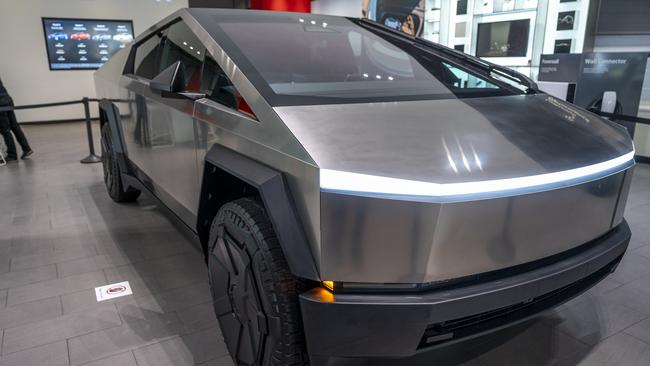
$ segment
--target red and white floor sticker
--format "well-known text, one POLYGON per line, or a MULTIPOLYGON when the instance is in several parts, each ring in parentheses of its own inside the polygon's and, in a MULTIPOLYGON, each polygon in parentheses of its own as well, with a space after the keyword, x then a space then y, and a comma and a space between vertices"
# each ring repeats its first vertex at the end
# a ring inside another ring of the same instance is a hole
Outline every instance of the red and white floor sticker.
POLYGON ((96 297, 98 302, 107 300, 123 296, 132 295, 132 291, 128 281, 112 284, 95 288, 96 297))

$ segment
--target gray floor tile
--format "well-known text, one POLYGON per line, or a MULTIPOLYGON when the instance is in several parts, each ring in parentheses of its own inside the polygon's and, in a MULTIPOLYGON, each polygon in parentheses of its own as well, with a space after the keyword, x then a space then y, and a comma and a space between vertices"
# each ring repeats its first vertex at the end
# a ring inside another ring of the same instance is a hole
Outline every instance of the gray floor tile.
POLYGON ((650 317, 644 320, 631 326, 625 330, 625 334, 626 333, 635 337, 649 344, 650 344, 650 317))
POLYGON ((33 322, 37 322, 58 317, 62 315, 60 298, 56 297, 46 299, 29 302, 14 306, 7 307, 0 309, 0 329, 6 328, 10 328, 33 322))
POLYGON ((67 343, 64 341, 59 341, 57 342, 32 348, 22 351, 0 357, 0 366, 36 366, 40 365, 47 366, 69 366, 67 343))
POLYGON ((112 268, 104 270, 108 282, 112 283, 124 281, 129 281, 135 293, 144 294, 158 292, 190 285, 198 282, 207 283, 207 271, 204 265, 189 265, 181 263, 175 263, 179 257, 168 257, 161 261, 167 262, 165 266, 154 266, 147 262, 141 262, 136 264, 112 268))
MULTIPOLYGON (((63 308, 64 314, 69 314, 75 312, 86 310, 93 307, 97 306, 96 296, 95 293, 94 288, 84 290, 66 294, 60 296, 63 308)), ((106 303, 110 303, 116 301, 116 299, 103 301, 106 303)))
POLYGON ((117 254, 113 255, 103 254, 59 263, 57 265, 59 277, 65 277, 78 274, 96 271, 100 271, 104 269, 112 268, 130 263, 130 259, 125 255, 117 254))
POLYGON ((645 276, 640 278, 625 285, 618 287, 607 294, 607 298, 614 302, 617 302, 635 310, 650 316, 650 275, 645 276))
MULTIPOLYGON (((121 311, 127 307, 144 309, 148 311, 161 312, 169 312, 182 309, 206 302, 211 300, 210 291, 205 281, 194 283, 181 287, 169 290, 152 291, 141 282, 136 281, 136 286, 130 281, 133 291, 133 295, 127 296, 105 301, 107 303, 115 303, 121 311)), ((94 289, 90 289, 60 296, 62 297, 63 309, 66 314, 83 310, 96 306, 96 300, 94 289)), ((113 280, 112 283, 120 281, 113 280)))
POLYGON ((226 344, 221 340, 220 332, 215 328, 211 328, 203 331, 180 337, 175 337, 165 341, 134 350, 137 362, 139 366, 189 366, 216 358, 227 354, 226 344))
POLYGON ((218 327, 218 323, 214 313, 213 303, 211 301, 204 303, 182 309, 176 310, 176 312, 188 332, 194 332, 213 327, 218 327))
POLYGON ((594 345, 600 341, 620 332, 626 328, 646 318, 647 315, 632 309, 626 306, 608 299, 602 298, 597 298, 593 300, 584 301, 564 307, 555 313, 558 329, 567 334, 589 345, 594 345))
POLYGON ((5 331, 3 345, 3 354, 6 354, 23 350, 33 347, 54 342, 104 329, 118 327, 122 324, 120 317, 113 305, 98 307, 90 311, 77 313, 56 318, 7 329, 5 331))
POLYGON ((0 257, 0 274, 7 272, 9 272, 10 268, 11 258, 7 257, 0 257))
POLYGON ((628 255, 639 256, 641 256, 645 258, 650 259, 650 244, 644 244, 646 245, 642 245, 634 247, 630 246, 628 250, 628 255))
MULTIPOLYGON (((136 316, 140 311, 149 312, 163 313, 182 310, 192 306, 207 302, 211 300, 211 295, 207 283, 198 283, 192 285, 162 292, 152 295, 147 295, 141 296, 137 295, 116 299, 116 305, 122 315, 129 315, 136 316)), ((213 319, 209 317, 207 320, 213 319)))
POLYGON ((12 243, 11 246, 5 248, 0 250, 0 254, 9 258, 18 257, 37 254, 40 253, 51 253, 54 249, 54 244, 50 241, 41 242, 35 241, 30 241, 18 243, 12 243))
POLYGON ((171 255, 180 254, 186 253, 194 249, 186 245, 179 245, 179 243, 184 243, 185 240, 180 241, 169 243, 163 243, 159 245, 155 244, 143 245, 140 249, 143 256, 148 259, 151 259, 167 257, 171 255))
POLYGON ((636 221, 644 220, 639 223, 630 223, 632 234, 632 240, 638 242, 646 244, 650 244, 650 216, 645 216, 646 214, 639 214, 640 219, 636 221))
POLYGON ((0 290, 0 309, 4 308, 6 304, 7 292, 7 290, 0 290))
POLYGON ((479 357, 485 364, 491 366, 514 365, 540 366, 545 365, 552 365, 562 359, 567 358, 576 351, 586 349, 587 345, 576 339, 562 332, 556 327, 554 318, 550 314, 548 318, 541 318, 525 328, 515 337, 510 339, 479 357))
POLYGON ((11 267, 14 271, 27 269, 71 260, 93 256, 97 254, 96 248, 93 246, 89 246, 82 244, 77 245, 71 245, 59 250, 55 250, 51 252, 40 253, 12 258, 11 263, 11 267))
POLYGON ((608 277, 609 278, 623 284, 633 281, 646 275, 650 274, 650 260, 644 257, 631 255, 626 255, 622 260, 615 272, 608 277))
POLYGON ((47 265, 41 267, 20 271, 16 271, 0 274, 0 289, 20 286, 43 281, 55 279, 57 275, 56 269, 54 265, 47 265))
POLYGON ((85 366, 139 366, 136 361, 134 356, 132 352, 128 352, 112 356, 99 360, 90 362, 82 365, 85 366))
POLYGON ((572 363, 566 363, 561 365, 592 366, 647 366, 650 359, 650 345, 624 333, 620 333, 609 338, 582 354, 578 355, 570 361, 572 363))
POLYGON ((88 273, 51 280, 28 285, 11 288, 8 291, 7 305, 10 306, 22 303, 46 298, 92 288, 108 284, 105 280, 104 272, 91 272, 88 273))
POLYGON ((68 340, 71 361, 71 365, 78 365, 128 351, 174 337, 183 332, 183 325, 175 314, 161 314, 152 312, 141 318, 123 317, 124 325, 72 338, 68 340))

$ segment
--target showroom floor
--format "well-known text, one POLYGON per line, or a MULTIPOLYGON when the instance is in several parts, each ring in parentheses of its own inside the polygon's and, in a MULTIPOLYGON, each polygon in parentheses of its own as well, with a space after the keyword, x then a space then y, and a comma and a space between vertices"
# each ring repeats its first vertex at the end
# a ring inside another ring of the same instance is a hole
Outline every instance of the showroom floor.
MULTIPOLYGON (((0 365, 140 365, 232 365, 212 312, 205 268, 198 251, 160 212, 151 198, 144 196, 135 204, 119 205, 112 202, 104 191, 100 165, 82 165, 77 162, 87 153, 84 126, 76 123, 24 127, 25 131, 36 152, 32 160, 0 168, 0 310, 1 348, 0 365), (96 301, 94 287, 128 280, 133 289, 133 295, 101 302, 96 301)), ((650 167, 639 165, 636 170, 627 212, 634 236, 630 248, 617 272, 588 293, 559 308, 523 325, 400 362, 382 361, 332 361, 332 365, 463 365, 467 366, 530 365, 650 365, 650 167)))

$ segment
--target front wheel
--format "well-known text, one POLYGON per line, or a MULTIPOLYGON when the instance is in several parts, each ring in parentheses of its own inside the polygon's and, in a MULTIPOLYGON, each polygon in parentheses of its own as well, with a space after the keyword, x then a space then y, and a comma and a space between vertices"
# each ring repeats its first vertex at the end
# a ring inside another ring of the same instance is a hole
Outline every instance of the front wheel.
POLYGON ((243 198, 226 204, 220 209, 211 226, 208 257, 210 286, 214 302, 214 307, 226 344, 231 356, 237 365, 308 365, 298 298, 303 285, 291 274, 269 219, 262 205, 253 199, 243 198))

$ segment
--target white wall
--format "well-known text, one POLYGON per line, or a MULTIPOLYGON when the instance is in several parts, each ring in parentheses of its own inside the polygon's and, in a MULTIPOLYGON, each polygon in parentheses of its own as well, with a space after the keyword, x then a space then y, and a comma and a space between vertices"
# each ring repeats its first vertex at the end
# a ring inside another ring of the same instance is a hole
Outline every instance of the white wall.
POLYGON ((311 12, 317 14, 321 14, 352 17, 361 17, 362 0, 316 0, 311 2, 311 12))
MULTIPOLYGON (((49 71, 41 17, 89 18, 110 19, 133 19, 134 29, 136 35, 179 8, 187 7, 188 0, 157 1, 153 0, 0 0, 0 77, 17 105, 41 103, 80 99, 85 96, 95 97, 93 71, 49 71)), ((79 105, 22 111, 17 112, 20 122, 68 119, 77 119, 83 117, 83 107, 79 105)), ((96 111, 95 106, 91 106, 91 110, 96 111)))

